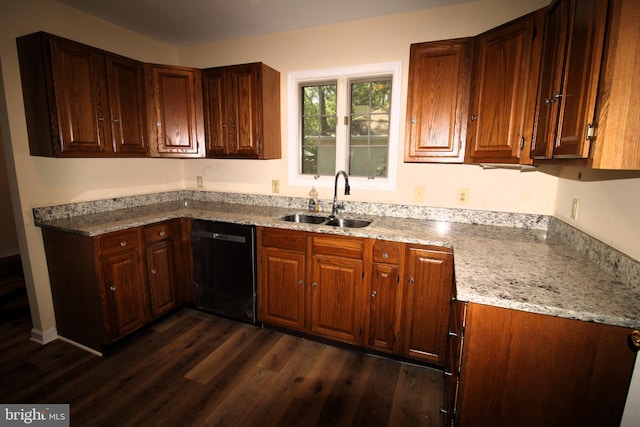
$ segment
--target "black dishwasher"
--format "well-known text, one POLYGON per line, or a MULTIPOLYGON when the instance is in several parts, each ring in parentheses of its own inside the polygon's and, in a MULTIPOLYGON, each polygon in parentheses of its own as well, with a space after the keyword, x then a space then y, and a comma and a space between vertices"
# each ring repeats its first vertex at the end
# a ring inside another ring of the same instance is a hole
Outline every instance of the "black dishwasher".
POLYGON ((199 309, 225 317, 249 323, 256 323, 256 271, 255 248, 255 226, 203 220, 192 220, 192 248, 194 267, 194 274, 196 305, 199 309))

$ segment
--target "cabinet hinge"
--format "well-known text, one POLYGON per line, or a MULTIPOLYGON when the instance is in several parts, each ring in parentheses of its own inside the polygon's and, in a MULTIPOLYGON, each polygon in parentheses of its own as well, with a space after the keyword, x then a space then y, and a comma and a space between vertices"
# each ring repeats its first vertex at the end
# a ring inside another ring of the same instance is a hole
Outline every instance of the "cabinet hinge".
POLYGON ((586 135, 586 140, 589 141, 593 138, 594 134, 594 128, 592 124, 590 123, 587 124, 586 135))

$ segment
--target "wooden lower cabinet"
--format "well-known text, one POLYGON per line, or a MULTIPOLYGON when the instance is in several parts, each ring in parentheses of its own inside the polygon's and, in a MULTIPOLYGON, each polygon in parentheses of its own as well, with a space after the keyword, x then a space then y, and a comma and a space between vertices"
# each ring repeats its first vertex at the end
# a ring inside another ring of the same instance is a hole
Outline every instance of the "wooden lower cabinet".
POLYGON ((439 366, 444 366, 449 308, 452 289, 452 253, 446 249, 371 239, 289 230, 258 227, 259 280, 258 285, 259 320, 267 324, 295 330, 324 338, 360 346, 383 353, 410 358, 439 366))
POLYGON ((178 219, 144 227, 138 227, 91 237, 46 228, 42 229, 54 305, 58 335, 95 350, 103 351, 106 346, 146 324, 155 318, 182 304, 189 293, 183 289, 190 282, 183 266, 187 258, 181 224, 182 220, 178 219))
POLYGON ((451 252, 424 247, 408 247, 406 252, 405 277, 405 290, 404 307, 405 325, 404 355, 438 365, 443 365, 445 360, 446 343, 453 276, 453 256, 451 252))
POLYGON ((258 317, 261 322, 301 331, 305 329, 305 268, 306 234, 301 232, 291 232, 286 230, 258 228, 257 239, 259 262, 258 285, 258 317))
POLYGON ((258 292, 259 320, 265 323, 309 333, 318 336, 352 344, 360 344, 362 340, 364 312, 363 296, 365 291, 363 261, 367 239, 266 228, 258 228, 259 273, 258 292))
POLYGON ((449 397, 445 405, 450 425, 473 426, 545 426, 549 425, 576 426, 619 426, 637 353, 629 347, 630 329, 476 304, 469 302, 460 353, 455 351, 455 345, 451 346, 453 374, 446 377, 446 393, 449 397), (457 370, 454 358, 462 353, 457 370), (459 372, 459 391, 454 379, 459 372))

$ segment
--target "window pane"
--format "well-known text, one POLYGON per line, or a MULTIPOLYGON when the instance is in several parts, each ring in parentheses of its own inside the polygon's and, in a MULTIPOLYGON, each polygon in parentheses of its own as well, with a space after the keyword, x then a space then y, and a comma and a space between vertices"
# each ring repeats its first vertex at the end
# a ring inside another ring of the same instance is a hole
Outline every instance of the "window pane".
POLYGON ((350 134, 349 169, 350 175, 371 177, 375 176, 386 177, 387 173, 391 88, 391 79, 379 79, 377 80, 351 82, 350 86, 351 90, 350 134))
POLYGON ((301 87, 302 107, 301 128, 302 152, 301 173, 315 175, 333 175, 335 170, 336 136, 336 125, 337 121, 336 110, 336 98, 337 84, 329 84, 307 85, 301 87))

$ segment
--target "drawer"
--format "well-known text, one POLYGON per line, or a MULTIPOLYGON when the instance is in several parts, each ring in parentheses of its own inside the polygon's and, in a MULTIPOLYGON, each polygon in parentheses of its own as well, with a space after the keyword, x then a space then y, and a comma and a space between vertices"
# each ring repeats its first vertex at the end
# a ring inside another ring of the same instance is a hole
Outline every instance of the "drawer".
POLYGON ((101 236, 100 242, 102 253, 110 253, 137 247, 139 243, 138 238, 137 227, 132 229, 129 229, 111 233, 101 236))
POLYGON ((364 250, 364 245, 365 239, 359 238, 331 235, 319 234, 312 234, 312 250, 313 254, 323 254, 353 258, 362 259, 364 250))
POLYGON ((401 257, 401 252, 403 244, 398 242, 376 241, 374 245, 373 252, 373 261, 378 263, 399 264, 401 257))
POLYGON ((271 247, 290 250, 304 253, 306 244, 306 233, 298 231, 270 228, 259 228, 259 242, 262 247, 271 247))
POLYGON ((164 222, 144 227, 144 239, 145 243, 152 243, 163 240, 172 239, 178 235, 178 225, 179 225, 177 221, 166 221, 164 222))

